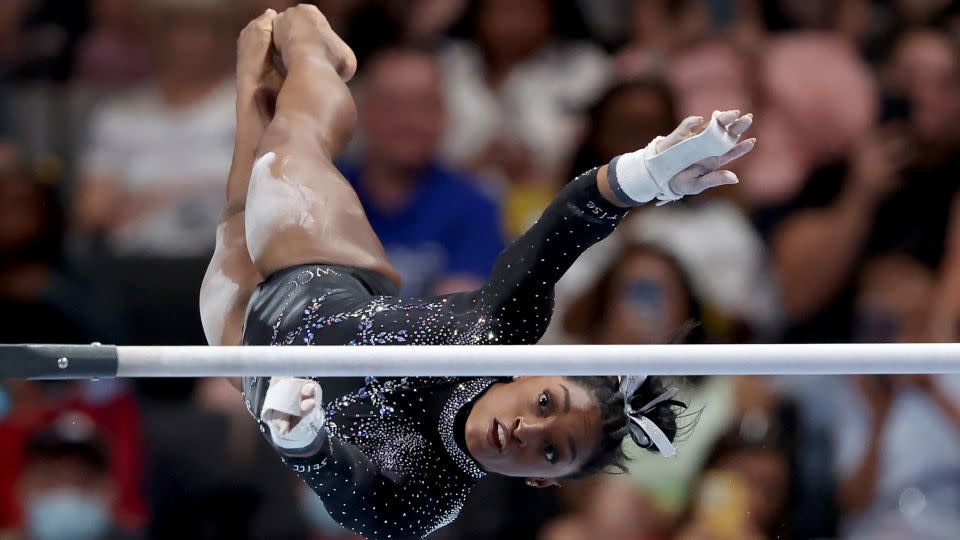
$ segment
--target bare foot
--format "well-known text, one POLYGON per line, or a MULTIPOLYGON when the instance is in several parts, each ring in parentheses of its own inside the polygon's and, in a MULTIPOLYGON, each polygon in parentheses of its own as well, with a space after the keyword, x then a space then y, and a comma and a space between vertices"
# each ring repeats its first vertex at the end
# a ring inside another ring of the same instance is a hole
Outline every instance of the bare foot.
POLYGON ((273 20, 273 41, 286 67, 305 57, 314 57, 319 53, 328 60, 344 81, 350 80, 355 73, 357 65, 356 58, 352 50, 333 30, 327 20, 317 7, 309 4, 302 4, 286 10, 273 20))
POLYGON ((276 99, 283 81, 283 77, 274 61, 275 50, 273 46, 273 21, 279 15, 274 10, 268 9, 260 16, 249 23, 239 35, 237 47, 237 79, 238 103, 253 102, 265 126, 272 118, 276 108, 276 99))

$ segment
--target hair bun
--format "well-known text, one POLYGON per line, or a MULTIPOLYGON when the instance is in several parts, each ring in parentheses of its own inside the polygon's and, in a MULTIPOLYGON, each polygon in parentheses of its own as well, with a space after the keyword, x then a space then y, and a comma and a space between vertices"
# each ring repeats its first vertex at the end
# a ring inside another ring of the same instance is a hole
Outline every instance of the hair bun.
MULTIPOLYGON (((688 408, 688 404, 675 398, 677 390, 666 385, 661 377, 649 376, 628 396, 624 396, 625 401, 629 408, 638 411, 648 408, 642 415, 654 423, 667 437, 671 443, 675 441, 680 431, 679 422, 682 412, 688 408)), ((637 441, 634 437, 634 441, 640 447, 653 452, 658 452, 659 450, 650 438, 646 436, 645 440, 637 441)))

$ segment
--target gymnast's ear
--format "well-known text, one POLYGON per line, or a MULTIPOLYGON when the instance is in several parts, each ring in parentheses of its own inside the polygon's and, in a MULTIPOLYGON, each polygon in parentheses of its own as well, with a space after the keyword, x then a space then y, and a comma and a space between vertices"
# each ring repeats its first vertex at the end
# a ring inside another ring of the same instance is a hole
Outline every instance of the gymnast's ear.
POLYGON ((551 486, 561 487, 560 483, 555 479, 549 478, 536 477, 534 478, 528 478, 526 481, 527 485, 531 487, 540 488, 553 487, 551 486))

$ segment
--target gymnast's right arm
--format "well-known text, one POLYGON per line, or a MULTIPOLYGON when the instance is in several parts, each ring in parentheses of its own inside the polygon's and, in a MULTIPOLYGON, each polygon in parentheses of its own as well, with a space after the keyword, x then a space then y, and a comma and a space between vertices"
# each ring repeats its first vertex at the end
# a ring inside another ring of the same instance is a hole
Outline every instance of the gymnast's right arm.
POLYGON ((419 497, 424 495, 417 486, 390 471, 382 470, 360 448, 322 430, 324 439, 320 450, 312 456, 299 458, 280 455, 283 462, 302 479, 321 499, 329 514, 342 525, 368 537, 401 539, 420 538, 430 533, 435 527, 435 516, 426 514, 430 507, 423 505, 419 497))

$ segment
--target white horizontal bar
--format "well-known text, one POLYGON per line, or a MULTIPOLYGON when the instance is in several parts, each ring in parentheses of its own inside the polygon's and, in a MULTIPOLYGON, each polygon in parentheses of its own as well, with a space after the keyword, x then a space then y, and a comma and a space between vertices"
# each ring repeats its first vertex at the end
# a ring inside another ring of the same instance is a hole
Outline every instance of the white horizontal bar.
POLYGON ((119 347, 118 377, 186 377, 283 375, 300 376, 463 376, 648 374, 653 375, 711 375, 960 373, 960 344, 819 344, 815 345, 652 345, 614 346, 568 345, 509 346, 309 346, 270 347, 260 346, 230 347, 119 347))

